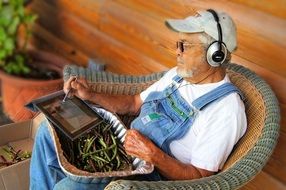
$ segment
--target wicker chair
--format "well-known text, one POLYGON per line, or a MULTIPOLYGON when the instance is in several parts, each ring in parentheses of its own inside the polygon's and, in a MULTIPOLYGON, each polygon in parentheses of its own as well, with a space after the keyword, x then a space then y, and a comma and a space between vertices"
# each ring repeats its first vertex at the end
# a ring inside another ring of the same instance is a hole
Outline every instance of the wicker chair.
MULTIPOLYGON (((227 71, 231 80, 244 94, 246 98, 245 102, 248 124, 248 128, 246 133, 241 140, 237 143, 235 147, 223 168, 218 174, 208 177, 194 180, 176 181, 164 181, 154 182, 140 181, 120 180, 111 182, 105 189, 181 189, 221 189, 225 190, 230 189, 238 189, 255 177, 263 168, 270 156, 277 142, 279 134, 280 116, 280 112, 277 100, 271 89, 259 76, 242 66, 234 64, 228 64, 227 71)), ((106 72, 100 72, 94 71, 80 67, 69 65, 64 69, 64 79, 66 80, 71 75, 78 75, 87 79, 92 85, 93 90, 100 93, 119 94, 134 94, 139 93, 161 77, 163 76, 164 72, 152 74, 147 76, 128 76, 113 74, 106 72)), ((127 126, 133 118, 123 117, 123 121, 127 126)))

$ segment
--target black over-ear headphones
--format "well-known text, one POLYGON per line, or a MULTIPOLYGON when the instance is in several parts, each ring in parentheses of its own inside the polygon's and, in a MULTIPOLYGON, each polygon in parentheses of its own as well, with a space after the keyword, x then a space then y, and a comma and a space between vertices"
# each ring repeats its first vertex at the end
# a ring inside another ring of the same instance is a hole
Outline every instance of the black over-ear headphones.
POLYGON ((222 31, 221 26, 219 20, 218 14, 213 10, 211 9, 206 10, 211 13, 213 16, 217 24, 218 36, 218 40, 210 44, 207 50, 206 57, 207 57, 207 61, 211 66, 216 67, 220 66, 224 61, 226 59, 227 51, 226 45, 223 42, 222 35, 222 31))

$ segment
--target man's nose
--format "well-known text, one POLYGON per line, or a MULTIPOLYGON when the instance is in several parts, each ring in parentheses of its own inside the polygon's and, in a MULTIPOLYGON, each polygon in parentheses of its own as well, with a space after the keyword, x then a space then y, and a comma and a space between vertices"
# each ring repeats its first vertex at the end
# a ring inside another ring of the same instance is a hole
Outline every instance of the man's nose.
POLYGON ((176 50, 176 52, 177 56, 181 56, 182 54, 182 53, 178 47, 176 50))

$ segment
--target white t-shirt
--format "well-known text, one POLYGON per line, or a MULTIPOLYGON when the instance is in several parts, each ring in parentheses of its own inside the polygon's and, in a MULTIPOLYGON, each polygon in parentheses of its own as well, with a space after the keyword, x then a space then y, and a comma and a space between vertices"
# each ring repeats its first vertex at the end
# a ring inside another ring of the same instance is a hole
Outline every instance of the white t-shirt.
MULTIPOLYGON (((210 104, 206 108, 199 112, 191 128, 181 139, 172 141, 170 144, 170 150, 174 157, 183 163, 187 164, 191 164, 199 168, 215 172, 222 168, 233 147, 246 131, 247 123, 244 105, 237 93, 232 93, 227 96, 210 104)), ((178 90, 183 97, 190 105, 194 100, 221 85, 227 82, 230 82, 229 77, 226 75, 222 81, 216 83, 200 84, 192 84, 184 80, 183 81, 178 90)), ((140 94, 142 101, 144 101, 150 92, 158 91, 162 91, 171 83, 174 76, 178 74, 175 67, 167 72, 162 78, 140 94)))

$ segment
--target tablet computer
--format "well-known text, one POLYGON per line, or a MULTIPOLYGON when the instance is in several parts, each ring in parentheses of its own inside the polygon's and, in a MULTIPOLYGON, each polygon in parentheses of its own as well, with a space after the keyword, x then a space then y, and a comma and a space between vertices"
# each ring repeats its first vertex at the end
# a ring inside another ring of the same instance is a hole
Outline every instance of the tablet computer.
POLYGON ((45 114, 45 115, 52 124, 60 130, 68 137, 73 141, 80 136, 94 127, 98 125, 102 122, 104 122, 103 118, 85 102, 75 96, 68 98, 64 103, 63 100, 65 94, 62 90, 58 92, 54 93, 32 101, 33 106, 37 108, 40 111, 45 114))

